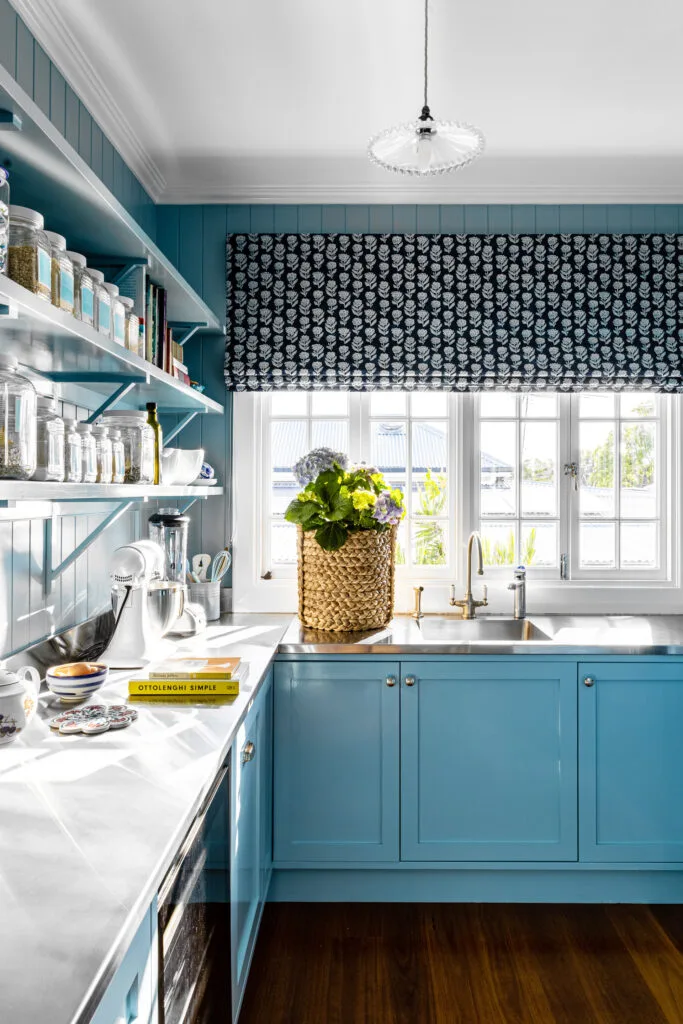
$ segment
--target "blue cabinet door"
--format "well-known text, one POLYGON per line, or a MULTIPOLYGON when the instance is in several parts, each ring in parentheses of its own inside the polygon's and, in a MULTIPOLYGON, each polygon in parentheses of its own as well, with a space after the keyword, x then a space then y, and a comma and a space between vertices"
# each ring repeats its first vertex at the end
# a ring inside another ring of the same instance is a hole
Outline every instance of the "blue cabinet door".
POLYGON ((399 852, 399 667, 397 663, 349 658, 343 662, 282 662, 275 665, 274 741, 274 837, 275 861, 281 864, 345 862, 397 861, 399 852))
POLYGON ((577 781, 576 666, 549 661, 523 661, 513 658, 490 661, 461 658, 445 663, 414 662, 402 664, 401 711, 402 861, 569 861, 577 858, 577 781))
POLYGON ((636 657, 629 663, 579 664, 580 810, 580 860, 590 862, 683 862, 683 662, 668 658, 656 664, 636 657))
POLYGON ((271 777, 269 773, 269 741, 264 728, 268 703, 272 696, 272 669, 238 731, 232 749, 232 849, 231 872, 231 940, 233 995, 233 1020, 237 1019, 246 983, 265 898, 264 857, 263 844, 265 831, 264 816, 269 813, 271 777))
POLYGON ((158 955, 156 917, 156 898, 151 907, 146 913, 99 1005, 91 1019, 91 1024, 131 1024, 135 1023, 156 1024, 159 1019, 157 999, 158 973, 158 955))

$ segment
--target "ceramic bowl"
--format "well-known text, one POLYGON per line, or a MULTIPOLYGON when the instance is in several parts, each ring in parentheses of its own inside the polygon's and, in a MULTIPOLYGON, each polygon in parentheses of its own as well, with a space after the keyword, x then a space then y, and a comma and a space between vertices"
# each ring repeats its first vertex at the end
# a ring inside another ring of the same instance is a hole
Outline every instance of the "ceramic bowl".
POLYGON ((162 454, 162 463, 161 468, 163 484, 168 484, 191 485, 199 475, 204 458, 204 449, 188 450, 173 448, 164 448, 162 454))
POLYGON ((77 662, 51 667, 46 674, 46 682, 50 691, 64 702, 75 702, 82 701, 101 688, 107 678, 109 670, 107 666, 99 663, 85 662, 77 662))

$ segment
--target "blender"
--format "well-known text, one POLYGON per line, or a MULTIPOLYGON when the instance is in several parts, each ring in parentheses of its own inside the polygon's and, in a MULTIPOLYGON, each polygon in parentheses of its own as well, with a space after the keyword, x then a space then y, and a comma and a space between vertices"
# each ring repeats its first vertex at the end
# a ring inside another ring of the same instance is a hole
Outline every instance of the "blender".
POLYGON ((206 629, 206 615, 202 607, 187 600, 186 572, 189 516, 182 514, 178 508, 161 508, 148 519, 149 538, 159 544, 165 554, 165 575, 167 580, 179 583, 183 587, 185 600, 183 611, 168 632, 178 635, 192 636, 206 629))

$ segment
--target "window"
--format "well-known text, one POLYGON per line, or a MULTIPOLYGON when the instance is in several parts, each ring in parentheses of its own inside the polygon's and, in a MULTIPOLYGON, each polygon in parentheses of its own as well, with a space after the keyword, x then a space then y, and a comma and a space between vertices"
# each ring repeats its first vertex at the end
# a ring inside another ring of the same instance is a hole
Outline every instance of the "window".
POLYGON ((270 604, 271 588, 252 607, 291 611, 295 603, 296 528, 283 520, 286 507, 299 490, 292 471, 293 463, 310 449, 324 445, 349 454, 351 460, 374 465, 406 495, 407 513, 398 536, 397 594, 403 589, 405 611, 412 605, 411 587, 419 582, 463 585, 466 539, 473 528, 481 532, 488 583, 503 591, 513 565, 526 564, 531 578, 557 589, 556 609, 562 610, 568 589, 598 596, 600 587, 617 585, 610 600, 627 601, 618 585, 624 581, 663 588, 678 586, 677 526, 680 484, 677 471, 680 424, 677 398, 653 395, 589 393, 580 395, 491 393, 464 395, 435 392, 402 393, 276 392, 236 395, 235 455, 236 571, 240 577, 239 537, 252 582, 263 578, 282 586, 279 600, 270 604))

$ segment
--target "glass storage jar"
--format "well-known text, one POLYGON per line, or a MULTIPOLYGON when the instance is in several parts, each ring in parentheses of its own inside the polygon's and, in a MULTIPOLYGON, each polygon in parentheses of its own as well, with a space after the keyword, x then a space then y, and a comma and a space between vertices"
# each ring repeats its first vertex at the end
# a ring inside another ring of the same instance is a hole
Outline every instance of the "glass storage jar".
POLYGON ((153 483, 154 469, 154 433, 147 423, 147 413, 133 410, 128 411, 112 410, 104 413, 102 419, 106 425, 120 430, 124 448, 125 466, 124 483, 153 483))
POLYGON ((78 430, 78 424, 76 420, 67 421, 66 427, 65 440, 65 466, 66 482, 80 483, 82 476, 82 448, 81 437, 78 430))
POLYGON ((73 315, 74 309, 74 270, 72 262, 67 253, 66 246, 66 239, 58 233, 47 231, 45 233, 50 245, 51 257, 51 274, 52 304, 57 307, 73 315))
POLYGON ((65 427, 63 419, 57 414, 57 404, 54 397, 39 395, 37 399, 37 466, 34 476, 35 480, 63 482, 65 478, 65 427))
POLYGON ((13 356, 0 353, 0 479, 11 479, 26 480, 32 477, 36 469, 37 447, 36 392, 31 381, 17 373, 18 360, 13 356))
POLYGON ((95 269, 90 269, 89 273, 93 282, 94 290, 94 317, 95 321, 94 325, 97 331, 111 338, 112 330, 112 322, 111 299, 110 292, 105 288, 104 275, 102 272, 95 269))
POLYGON ((4 167, 0 167, 0 274, 7 274, 8 266, 9 222, 10 190, 9 185, 9 173, 4 167))
POLYGON ((97 473, 96 482, 107 484, 112 483, 113 479, 113 461, 112 440, 110 436, 108 427, 99 424, 92 427, 92 433, 95 440, 96 451, 97 473))
POLYGON ((125 308, 125 345, 127 349, 137 355, 141 355, 140 348, 140 323, 139 318, 133 309, 134 304, 134 300, 127 296, 120 296, 120 300, 125 308))
POLYGON ((112 452, 112 483, 116 484, 120 484, 124 483, 125 475, 125 449, 120 429, 114 428, 110 431, 111 436, 112 452))
POLYGON ((77 427, 81 440, 81 454, 82 470, 81 479, 83 483, 95 483, 97 479, 97 457, 95 437, 93 436, 91 423, 85 422, 79 422, 77 427))
POLYGON ((49 242, 44 231, 44 220, 42 215, 36 211, 20 206, 10 206, 10 224, 8 262, 8 272, 10 278, 47 301, 51 301, 52 291, 51 256, 49 242))
POLYGON ((90 326, 94 326, 94 286, 90 271, 88 270, 86 258, 81 254, 67 250, 67 254, 73 266, 74 278, 74 306, 73 313, 75 317, 90 326))
POLYGON ((111 301, 112 329, 111 337, 114 342, 123 346, 125 345, 125 307, 121 301, 118 286, 109 282, 105 282, 104 287, 109 293, 111 301))

